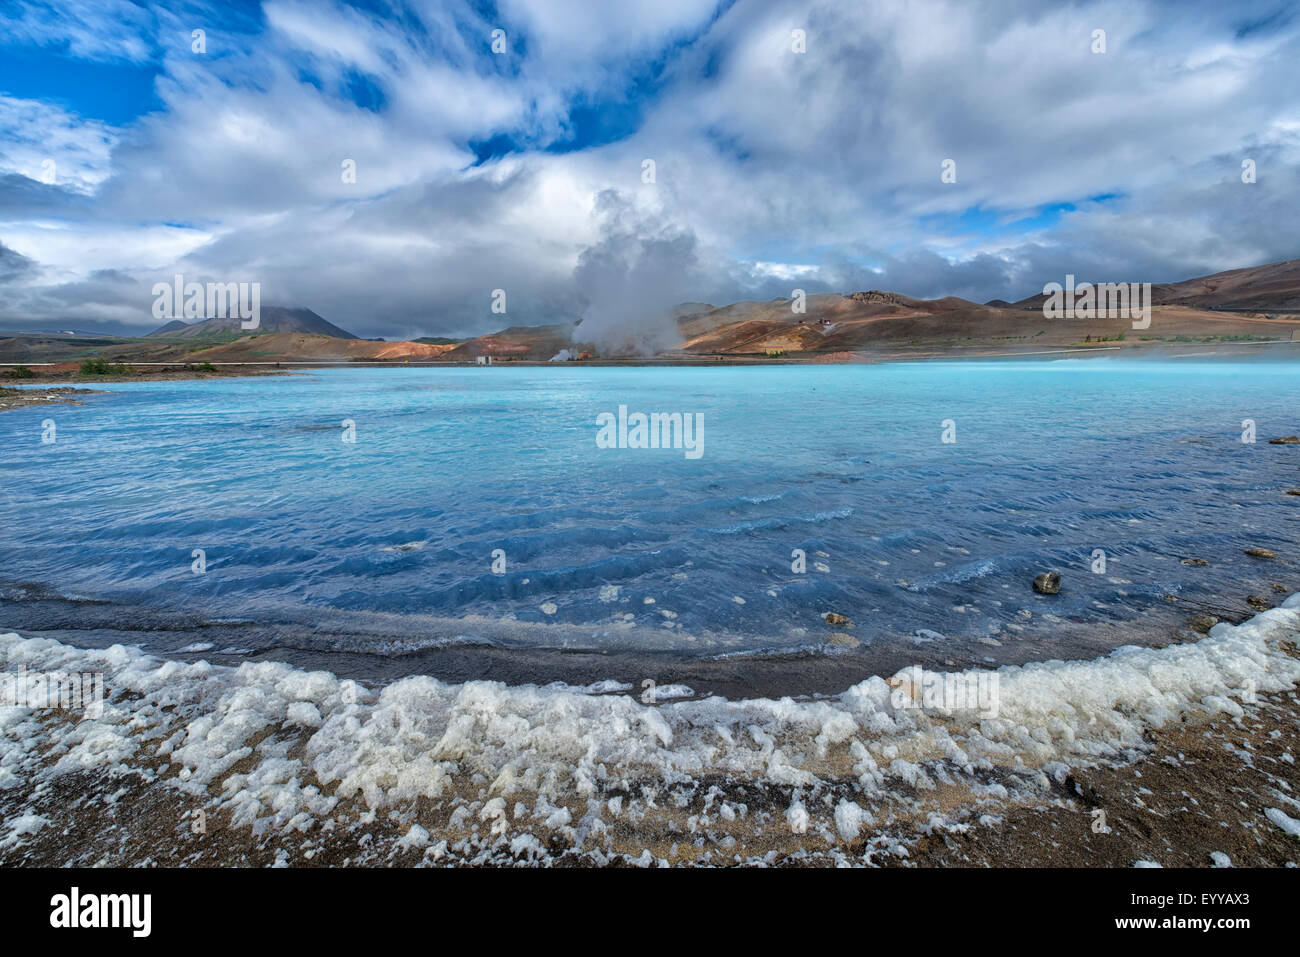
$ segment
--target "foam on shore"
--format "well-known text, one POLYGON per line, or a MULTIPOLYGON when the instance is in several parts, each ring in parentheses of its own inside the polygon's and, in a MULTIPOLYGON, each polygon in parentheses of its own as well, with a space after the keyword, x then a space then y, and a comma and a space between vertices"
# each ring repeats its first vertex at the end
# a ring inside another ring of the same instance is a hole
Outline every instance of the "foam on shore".
MULTIPOLYGON (((894 685, 875 676, 825 700, 711 699, 645 705, 634 697, 560 685, 511 687, 485 680, 452 685, 427 677, 407 677, 376 691, 336 676, 271 662, 226 667, 161 660, 132 648, 80 649, 51 640, 0 634, 0 672, 103 672, 106 700, 98 717, 68 710, 0 707, 0 789, 37 785, 69 772, 138 776, 261 836, 301 833, 335 820, 398 827, 404 849, 426 846, 428 859, 486 854, 525 860, 555 854, 556 844, 597 861, 619 853, 644 864, 706 846, 749 853, 818 844, 855 847, 908 821, 959 821, 1003 801, 1044 799, 1073 766, 1130 759, 1143 750, 1144 732, 1190 715, 1241 714, 1256 694, 1285 691, 1300 683, 1300 663, 1280 646, 1300 636, 1300 595, 1237 626, 1219 624, 1201 641, 1156 649, 1127 646, 1093 661, 1053 661, 998 668, 998 716, 901 705, 894 685)), ((380 859, 395 851, 374 844, 380 859)))

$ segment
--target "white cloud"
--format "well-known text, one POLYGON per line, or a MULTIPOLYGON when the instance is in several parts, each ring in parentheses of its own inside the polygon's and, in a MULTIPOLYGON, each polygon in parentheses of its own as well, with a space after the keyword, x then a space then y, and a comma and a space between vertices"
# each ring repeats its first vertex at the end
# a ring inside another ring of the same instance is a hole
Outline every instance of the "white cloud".
POLYGON ((128 0, 99 0, 93 3, 37 2, 23 0, 4 10, 0 10, 0 31, 13 42, 22 42, 40 46, 65 47, 74 56, 90 59, 118 59, 142 63, 150 55, 151 47, 148 41, 154 16, 147 9, 128 0))
POLYGON ((106 124, 78 117, 57 106, 36 100, 0 96, 0 154, 0 172, 9 172, 88 194, 110 174, 110 153, 117 140, 117 132, 106 124))
POLYGON ((822 0, 607 4, 506 2, 499 8, 511 52, 499 58, 487 50, 493 24, 468 3, 421 3, 391 19, 341 6, 276 0, 265 5, 265 34, 228 34, 213 16, 214 55, 201 58, 148 32, 180 30, 176 15, 151 13, 149 22, 20 18, 30 43, 49 43, 60 28, 74 32, 83 55, 143 57, 126 35, 138 28, 163 69, 156 88, 164 108, 119 131, 47 103, 0 99, 0 170, 31 177, 49 149, 68 178, 59 189, 0 176, 0 201, 15 209, 0 226, 0 241, 42 268, 15 272, 0 318, 67 319, 93 307, 95 283, 104 286, 103 314, 124 315, 120 279, 93 279, 96 269, 146 274, 182 267, 260 279, 268 295, 312 308, 362 335, 481 332, 500 322, 482 306, 492 288, 510 289, 510 323, 553 321, 632 297, 697 299, 787 294, 795 277, 812 291, 877 286, 912 294, 1015 298, 1063 272, 1124 271, 1124 277, 1169 279, 1298 254, 1300 227, 1292 215, 1300 161, 1300 108, 1290 91, 1300 38, 1296 22, 1243 32, 1239 25, 1272 12, 1265 6, 1018 2, 986 10, 952 0, 859 3, 822 0), (638 118, 631 136, 567 152, 542 149, 575 133, 572 111, 595 103, 615 119, 638 118), (501 135, 520 150, 478 166, 471 145, 501 135), (378 91, 374 109, 353 102, 348 91, 363 81, 378 91), (1240 183, 1240 160, 1249 155, 1260 167, 1257 184, 1240 183), (1090 53, 1091 31, 1107 29, 1107 53, 1090 53), (957 183, 940 182, 940 162, 955 159, 957 183), (655 159, 657 182, 641 183, 642 159, 655 159), (793 28, 807 31, 807 53, 790 49, 793 28), (356 184, 341 179, 342 160, 356 161, 356 184), (1069 203, 1075 208, 1043 217, 1041 207, 1069 203), (109 31, 92 45, 90 27, 109 31))

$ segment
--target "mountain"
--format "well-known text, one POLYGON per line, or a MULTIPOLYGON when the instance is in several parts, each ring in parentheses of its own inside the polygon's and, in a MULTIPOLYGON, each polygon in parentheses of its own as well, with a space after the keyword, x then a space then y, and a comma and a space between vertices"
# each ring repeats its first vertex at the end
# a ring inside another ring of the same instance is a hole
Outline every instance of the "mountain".
MULTIPOLYGON (((670 311, 681 337, 676 347, 657 357, 661 362, 763 361, 776 356, 803 361, 835 362, 884 357, 980 356, 1084 351, 1098 348, 1131 350, 1213 343, 1215 349, 1231 344, 1300 343, 1300 258, 1152 286, 1153 306, 1150 327, 1138 330, 1128 318, 1050 319, 1042 315, 1042 295, 1011 303, 996 298, 983 305, 956 297, 925 300, 882 290, 807 295, 800 313, 792 300, 744 301, 721 306, 700 302, 682 303, 670 311)), ((306 309, 266 308, 256 333, 238 329, 238 319, 167 323, 146 339, 111 337, 84 339, 64 334, 0 334, 0 362, 75 362, 94 355, 115 362, 322 362, 359 361, 472 363, 483 355, 502 361, 545 362, 563 354, 577 358, 638 359, 602 350, 586 340, 580 323, 565 322, 544 326, 514 327, 464 340, 428 338, 412 341, 361 340, 306 309)))
POLYGON ((1195 306, 1200 308, 1263 311, 1300 311, 1300 258, 1288 261, 1227 271, 1204 277, 1153 286, 1153 301, 1158 304, 1195 306))
POLYGON ((954 297, 935 300, 920 300, 896 293, 870 290, 848 294, 816 294, 805 297, 804 312, 796 313, 791 299, 777 299, 764 302, 741 302, 697 313, 679 312, 677 321, 683 340, 678 351, 697 355, 742 354, 841 352, 888 343, 992 335, 1003 326, 999 311, 954 297))
POLYGON ((1300 260, 1292 260, 1152 286, 1153 319, 1149 329, 1135 330, 1129 319, 1058 320, 1042 316, 1042 294, 1013 303, 997 298, 982 305, 953 296, 927 301, 881 290, 807 296, 803 313, 795 313, 791 299, 734 303, 720 308, 705 304, 683 304, 674 312, 682 340, 676 355, 761 358, 776 353, 791 357, 856 353, 964 353, 984 349, 1022 351, 1106 345, 1113 348, 1165 342, 1300 340, 1300 260))
MULTIPOLYGON (((1152 300, 1155 305, 1180 306, 1197 309, 1262 312, 1300 312, 1300 258, 1281 262, 1237 269, 1170 283, 1152 283, 1152 300)), ((1045 298, 1041 293, 1016 302, 1012 308, 1039 309, 1045 298)), ((1055 281, 1062 282, 1065 277, 1058 277, 1055 281)), ((1087 277, 1076 277, 1076 283, 1087 277)))
MULTIPOLYGON (((796 313, 793 300, 743 301, 721 306, 701 302, 681 303, 671 311, 682 340, 664 359, 764 359, 776 354, 804 360, 891 354, 920 356, 1086 349, 1100 346, 1129 349, 1166 343, 1300 340, 1300 315, 1274 317, 1271 312, 1300 312, 1300 259, 1152 287, 1153 314, 1150 328, 1136 331, 1127 317, 1080 320, 1047 319, 1042 312, 1042 295, 1012 304, 1000 298, 981 305, 955 296, 926 300, 883 290, 809 295, 796 313)), ((514 327, 463 341, 436 358, 447 361, 470 361, 485 354, 500 360, 545 361, 564 349, 619 359, 582 342, 581 326, 561 325, 514 327)))
POLYGON ((260 326, 255 330, 243 330, 240 318, 215 318, 189 323, 178 320, 172 320, 150 333, 148 337, 193 339, 212 338, 236 338, 249 335, 251 331, 258 334, 273 333, 293 333, 330 336, 334 338, 352 340, 358 337, 334 325, 309 309, 267 306, 260 309, 260 326))

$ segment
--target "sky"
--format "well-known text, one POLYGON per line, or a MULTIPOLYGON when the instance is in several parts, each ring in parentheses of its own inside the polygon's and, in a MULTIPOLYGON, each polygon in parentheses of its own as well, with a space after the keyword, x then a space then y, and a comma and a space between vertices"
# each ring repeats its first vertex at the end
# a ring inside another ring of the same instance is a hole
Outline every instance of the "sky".
POLYGON ((1021 299, 1070 274, 1093 281, 1170 281, 1300 256, 1300 2, 1149 2, 797 0, 441 0, 437 2, 27 2, 0 2, 0 329, 68 329, 136 335, 155 329, 153 284, 172 281, 261 283, 262 303, 306 307, 362 337, 467 336, 514 326, 582 320, 586 340, 658 328, 671 305, 879 289, 925 298, 1021 299))

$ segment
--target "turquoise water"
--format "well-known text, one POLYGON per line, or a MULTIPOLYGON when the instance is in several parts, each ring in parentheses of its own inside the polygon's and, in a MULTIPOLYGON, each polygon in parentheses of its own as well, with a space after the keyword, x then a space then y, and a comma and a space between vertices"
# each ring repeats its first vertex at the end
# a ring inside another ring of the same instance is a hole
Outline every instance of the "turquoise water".
POLYGON ((669 651, 684 655, 736 654, 823 646, 827 610, 847 615, 859 642, 946 643, 969 659, 1002 660, 1030 632, 1049 652, 1054 627, 1133 624, 1168 607, 1164 593, 1204 600, 1286 579, 1297 540, 1299 498, 1280 494, 1300 484, 1300 447, 1267 445, 1268 437, 1300 432, 1300 375, 1289 364, 1089 361, 698 368, 547 367, 332 369, 288 377, 112 384, 82 404, 20 409, 1 415, 0 578, 11 586, 0 606, 0 628, 23 616, 20 583, 35 583, 74 599, 110 599, 146 613, 165 610, 208 620, 295 621, 302 644, 365 650, 368 643, 497 642, 515 646, 669 651), (628 411, 702 414, 704 450, 598 448, 597 415, 628 411), (1049 568, 1065 578, 1059 597, 1035 596, 1028 581, 1049 568), (1256 545, 1279 553, 1267 570, 1240 552, 1256 545), (1242 443, 1242 419, 1255 420, 1259 442, 1242 443), (806 573, 791 571, 795 548, 806 554, 806 573), (57 426, 56 442, 40 441, 46 418, 57 426), (194 572, 194 549, 205 550, 206 571, 194 572), (942 442, 945 419, 955 424, 955 443, 942 442), (1180 564, 1190 555, 1211 561, 1209 569, 1180 564), (1092 570, 1098 548, 1107 556, 1105 572, 1092 570), (355 442, 344 441, 344 419, 355 424, 355 442))

